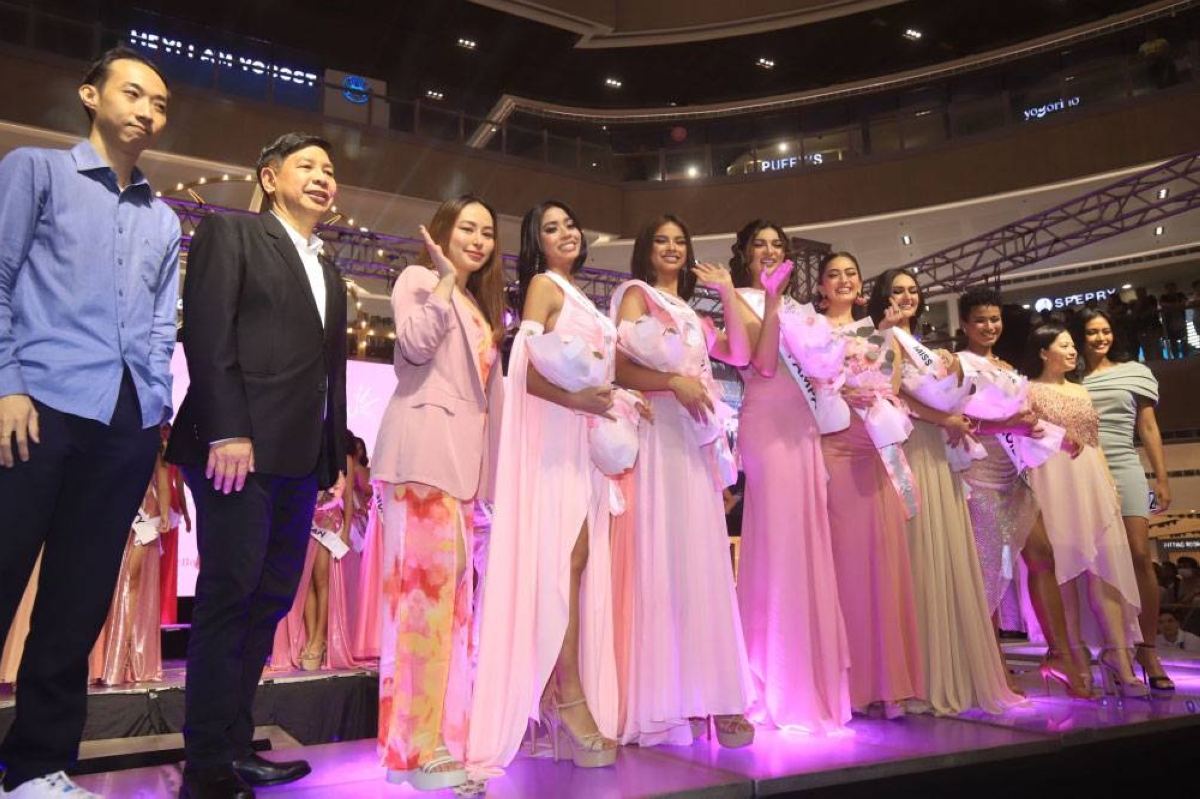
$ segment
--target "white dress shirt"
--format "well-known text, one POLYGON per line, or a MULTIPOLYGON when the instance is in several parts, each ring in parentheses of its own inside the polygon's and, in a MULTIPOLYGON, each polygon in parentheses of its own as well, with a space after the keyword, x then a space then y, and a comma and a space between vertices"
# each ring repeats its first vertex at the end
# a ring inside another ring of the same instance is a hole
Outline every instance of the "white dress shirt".
POLYGON ((282 224, 296 248, 310 285, 323 328, 326 322, 326 288, 323 275, 323 269, 320 263, 319 256, 324 244, 322 240, 314 234, 307 240, 281 217, 272 211, 272 215, 282 224))

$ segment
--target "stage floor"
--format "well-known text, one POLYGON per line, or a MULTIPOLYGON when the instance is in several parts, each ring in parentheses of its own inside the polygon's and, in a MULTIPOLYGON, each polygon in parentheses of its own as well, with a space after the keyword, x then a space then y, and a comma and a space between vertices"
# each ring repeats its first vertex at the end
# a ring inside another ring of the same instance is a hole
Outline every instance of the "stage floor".
MULTIPOLYGON (((1072 761, 1077 773, 1100 772, 1144 740, 1154 750, 1170 746, 1169 735, 1200 735, 1200 661, 1176 661, 1170 668, 1180 689, 1172 700, 1107 700, 1089 703, 1071 702, 1058 692, 1047 697, 1034 671, 1019 676, 1030 697, 1026 703, 999 717, 974 712, 951 718, 912 715, 900 721, 854 719, 847 735, 829 738, 760 729, 753 747, 728 751, 704 740, 689 747, 622 748, 615 768, 586 770, 554 763, 548 751, 520 755, 504 776, 488 783, 489 797, 637 797, 660 796, 748 797, 816 790, 831 795, 878 794, 880 782, 959 773, 978 795, 989 794, 992 771, 1015 778, 1038 763, 1051 770, 1065 770, 1072 761)), ((260 796, 363 799, 417 795, 410 787, 387 785, 375 753, 374 741, 369 740, 276 750, 275 758, 305 757, 314 766, 312 775, 294 784, 258 790, 260 796)), ((176 764, 78 777, 82 786, 113 797, 160 797, 177 795, 181 772, 176 764)), ((1126 769, 1135 780, 1153 785, 1158 778, 1139 758, 1126 769)), ((1181 752, 1178 765, 1185 768, 1191 757, 1181 752)), ((928 789, 907 795, 933 795, 928 789)))

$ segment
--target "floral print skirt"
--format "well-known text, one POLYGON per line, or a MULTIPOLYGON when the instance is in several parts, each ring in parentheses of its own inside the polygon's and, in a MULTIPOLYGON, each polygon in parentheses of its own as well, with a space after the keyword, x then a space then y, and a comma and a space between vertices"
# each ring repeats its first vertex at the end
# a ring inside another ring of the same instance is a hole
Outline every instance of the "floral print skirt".
POLYGON ((413 770, 432 758, 434 750, 444 743, 454 757, 463 759, 470 700, 472 649, 472 574, 469 558, 473 545, 472 502, 463 502, 429 485, 378 483, 383 509, 383 597, 378 744, 383 766, 390 770, 413 770))

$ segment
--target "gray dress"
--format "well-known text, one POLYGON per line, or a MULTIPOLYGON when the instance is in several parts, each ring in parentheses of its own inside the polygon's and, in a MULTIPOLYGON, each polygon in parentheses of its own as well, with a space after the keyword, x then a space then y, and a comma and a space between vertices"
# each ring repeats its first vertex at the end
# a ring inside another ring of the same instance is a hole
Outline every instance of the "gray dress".
POLYGON ((1158 404, 1158 383, 1152 372, 1143 363, 1127 362, 1084 378, 1083 385, 1088 391, 1099 417, 1100 442, 1120 497, 1122 517, 1149 517, 1148 483, 1144 468, 1134 446, 1138 399, 1143 398, 1158 404))

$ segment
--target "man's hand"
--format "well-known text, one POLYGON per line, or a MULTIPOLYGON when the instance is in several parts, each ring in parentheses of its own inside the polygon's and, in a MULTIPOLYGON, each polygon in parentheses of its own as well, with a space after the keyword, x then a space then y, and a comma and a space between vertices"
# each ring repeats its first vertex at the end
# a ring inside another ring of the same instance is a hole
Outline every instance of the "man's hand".
POLYGON ((38 415, 30 397, 24 394, 14 394, 0 397, 0 464, 9 469, 15 465, 15 456, 26 463, 30 458, 29 442, 40 443, 38 415), (12 445, 14 436, 16 440, 16 448, 15 453, 12 445))
POLYGON ((212 479, 215 490, 228 494, 232 491, 241 491, 244 486, 247 474, 255 471, 254 457, 251 438, 236 438, 210 445, 209 455, 206 467, 206 479, 212 479))

